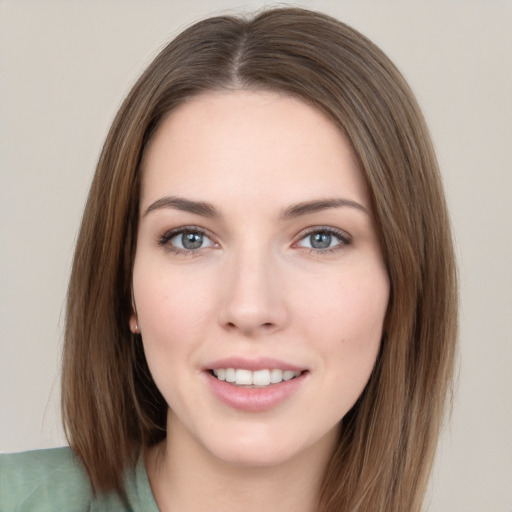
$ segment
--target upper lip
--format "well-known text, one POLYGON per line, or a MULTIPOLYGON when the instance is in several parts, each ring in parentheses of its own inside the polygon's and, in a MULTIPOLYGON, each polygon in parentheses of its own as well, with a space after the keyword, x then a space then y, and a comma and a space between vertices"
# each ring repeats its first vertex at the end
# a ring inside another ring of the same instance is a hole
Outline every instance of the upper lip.
POLYGON ((266 357, 253 358, 241 357, 236 356, 216 360, 204 366, 204 370, 215 370, 223 368, 227 368, 244 369, 254 371, 266 369, 275 369, 290 370, 295 372, 307 370, 304 367, 278 359, 266 357))

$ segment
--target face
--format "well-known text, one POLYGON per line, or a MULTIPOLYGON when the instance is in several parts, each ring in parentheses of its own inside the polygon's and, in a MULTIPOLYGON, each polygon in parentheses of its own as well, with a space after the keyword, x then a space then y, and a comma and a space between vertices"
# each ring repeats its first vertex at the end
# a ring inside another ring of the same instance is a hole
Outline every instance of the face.
POLYGON ((263 466, 280 464, 316 450, 333 449, 340 421, 361 394, 373 369, 380 344, 389 291, 389 283, 371 213, 369 195, 350 148, 340 131, 320 112, 298 99, 271 93, 238 91, 203 94, 190 100, 168 115, 147 148, 143 159, 140 221, 133 276, 135 311, 130 320, 132 330, 140 329, 150 372, 170 408, 168 428, 172 435, 187 437, 200 451, 230 464, 263 466))

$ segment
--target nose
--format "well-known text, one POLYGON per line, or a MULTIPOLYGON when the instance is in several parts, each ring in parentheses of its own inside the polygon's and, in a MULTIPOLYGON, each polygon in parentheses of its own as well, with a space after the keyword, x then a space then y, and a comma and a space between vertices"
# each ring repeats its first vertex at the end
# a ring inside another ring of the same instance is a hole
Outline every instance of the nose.
POLYGON ((218 315, 219 322, 223 328, 247 337, 256 337, 278 331, 285 327, 289 319, 289 314, 286 304, 286 289, 284 285, 278 263, 271 255, 264 251, 248 254, 240 254, 233 258, 227 264, 226 274, 219 277, 222 281, 223 297, 222 302, 218 315))

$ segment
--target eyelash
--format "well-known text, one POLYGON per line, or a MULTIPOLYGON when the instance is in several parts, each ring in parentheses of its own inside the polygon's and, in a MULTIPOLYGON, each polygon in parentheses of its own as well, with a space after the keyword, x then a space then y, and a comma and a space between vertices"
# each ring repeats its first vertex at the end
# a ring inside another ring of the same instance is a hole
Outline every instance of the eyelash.
MULTIPOLYGON (((299 234, 297 241, 292 245, 295 247, 301 247, 307 249, 309 254, 323 254, 332 253, 342 249, 347 245, 351 244, 352 240, 349 234, 341 230, 326 226, 316 226, 306 230, 299 234), (339 241, 336 245, 323 249, 311 247, 306 247, 298 245, 300 242, 315 234, 325 234, 336 237, 339 241)), ((184 226, 179 228, 173 229, 166 232, 159 238, 158 245, 175 254, 185 256, 195 256, 199 255, 200 250, 208 247, 200 247, 196 249, 182 249, 170 243, 172 239, 180 235, 187 234, 199 234, 211 241, 211 246, 219 246, 206 231, 196 226, 184 226)))
POLYGON ((167 251, 184 256, 194 256, 199 255, 199 250, 204 248, 202 247, 195 249, 182 249, 171 244, 170 241, 177 236, 185 234, 198 234, 209 239, 212 243, 212 245, 218 245, 206 231, 196 226, 184 226, 179 228, 173 229, 166 232, 161 236, 157 244, 162 247, 167 251))
POLYGON ((303 247, 309 250, 309 254, 324 254, 333 253, 344 248, 346 246, 351 244, 352 240, 351 236, 347 233, 341 230, 327 226, 315 226, 314 228, 310 228, 299 234, 298 241, 294 244, 295 246, 300 242, 307 238, 315 234, 325 234, 336 237, 339 241, 336 245, 323 249, 309 247, 311 248, 303 247))

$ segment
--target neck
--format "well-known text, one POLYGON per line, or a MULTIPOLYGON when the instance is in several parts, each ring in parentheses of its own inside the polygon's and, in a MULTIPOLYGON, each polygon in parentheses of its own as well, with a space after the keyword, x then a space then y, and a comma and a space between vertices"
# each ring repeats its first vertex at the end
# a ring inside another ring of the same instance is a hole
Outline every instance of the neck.
POLYGON ((147 451, 146 464, 154 496, 161 512, 178 512, 194 510, 209 510, 213 508, 218 512, 227 512, 243 510, 247 512, 260 512, 267 509, 276 510, 293 510, 297 512, 314 512, 317 508, 318 492, 326 465, 331 453, 336 432, 320 442, 320 446, 315 445, 294 457, 279 464, 270 466, 249 466, 229 463, 219 459, 208 452, 191 437, 181 423, 176 423, 168 433, 168 439, 147 451))

